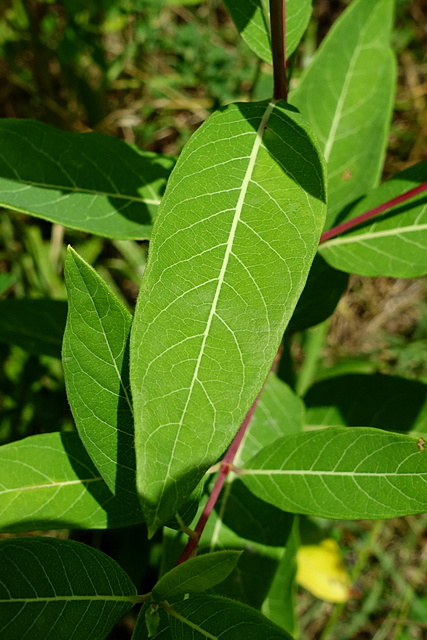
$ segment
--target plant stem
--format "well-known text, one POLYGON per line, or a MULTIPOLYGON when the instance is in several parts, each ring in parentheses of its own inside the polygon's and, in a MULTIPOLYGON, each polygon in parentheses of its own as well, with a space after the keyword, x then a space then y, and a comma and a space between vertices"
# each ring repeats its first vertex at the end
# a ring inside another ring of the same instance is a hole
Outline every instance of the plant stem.
POLYGON ((419 194, 427 191, 427 182, 425 182, 414 188, 402 194, 350 220, 338 225, 323 233, 321 236, 319 244, 321 244, 332 238, 345 232, 383 212, 414 197, 419 194))
POLYGON ((287 100, 288 87, 286 71, 286 0, 270 0, 270 16, 271 38, 273 64, 274 86, 274 92, 273 97, 277 100, 282 99, 287 100))
POLYGON ((262 389, 254 401, 245 418, 222 461, 221 462, 219 475, 216 480, 212 491, 194 530, 197 536, 190 538, 186 546, 176 564, 180 564, 195 555, 199 541, 209 517, 213 510, 229 472, 233 468, 232 464, 236 454, 245 434, 257 405, 262 392, 262 389))

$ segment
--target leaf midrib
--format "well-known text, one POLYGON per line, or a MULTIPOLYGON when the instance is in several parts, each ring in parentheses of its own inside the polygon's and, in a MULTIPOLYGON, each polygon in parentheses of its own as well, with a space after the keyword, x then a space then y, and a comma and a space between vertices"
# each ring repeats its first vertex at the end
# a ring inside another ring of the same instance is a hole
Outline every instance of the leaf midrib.
MULTIPOLYGON (((248 166, 243 179, 241 191, 237 202, 228 240, 226 246, 224 257, 218 278, 218 282, 207 321, 194 371, 181 417, 171 453, 166 474, 166 478, 171 478, 171 470, 175 457, 175 451, 183 425, 185 416, 189 405, 198 374, 202 359, 204 355, 206 343, 209 336, 212 322, 215 315, 218 302, 232 250, 238 223, 241 219, 241 215, 247 192, 252 176, 254 170, 258 152, 261 146, 265 129, 272 112, 277 102, 273 100, 268 104, 256 133, 255 140, 249 158, 248 166)), ((161 496, 158 505, 157 512, 161 504, 166 485, 164 482, 161 496)))

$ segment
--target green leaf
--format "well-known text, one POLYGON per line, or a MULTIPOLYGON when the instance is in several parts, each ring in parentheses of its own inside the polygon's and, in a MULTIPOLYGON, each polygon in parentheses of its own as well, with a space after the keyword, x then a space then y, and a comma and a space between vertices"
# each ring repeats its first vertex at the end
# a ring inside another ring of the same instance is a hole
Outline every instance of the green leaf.
POLYGON ((193 640, 292 640, 291 636, 271 622, 256 610, 230 599, 214 596, 198 596, 173 605, 169 618, 170 626, 174 640, 187 637, 193 640))
POLYGON ((291 634, 295 633, 297 625, 296 620, 296 584, 295 579, 297 570, 296 555, 299 544, 298 526, 299 528, 299 518, 295 518, 292 534, 289 536, 286 548, 280 560, 273 580, 267 595, 262 605, 262 613, 267 616, 270 620, 291 634))
POLYGON ((185 562, 180 564, 162 576, 153 589, 151 593, 153 600, 160 602, 166 600, 170 600, 184 594, 203 591, 211 588, 222 581, 229 575, 236 565, 241 554, 239 551, 231 551, 219 551, 191 558, 185 562))
POLYGON ((136 589, 127 575, 114 560, 98 551, 78 542, 47 538, 19 538, 0 541, 0 637, 12 639, 28 637, 32 640, 55 640, 62 638, 101 640, 106 637, 116 621, 133 606, 136 600, 136 589))
POLYGON ((308 391, 304 399, 307 409, 305 424, 315 426, 369 426, 391 431, 407 431, 414 430, 427 433, 427 385, 414 380, 379 374, 368 375, 360 374, 349 374, 327 379, 316 383, 308 391))
POLYGON ((37 435, 0 447, 0 531, 14 532, 43 529, 80 528, 102 529, 136 524, 143 521, 141 512, 131 511, 126 504, 114 497, 95 468, 76 433, 72 432, 37 435))
POLYGON ((322 147, 328 166, 328 203, 327 228, 332 225, 338 213, 347 205, 366 193, 368 189, 376 185, 381 175, 394 97, 395 75, 395 64, 393 54, 389 44, 395 0, 354 0, 335 23, 321 45, 312 62, 302 77, 290 100, 312 124, 322 147))
POLYGON ((164 610, 160 609, 160 622, 157 634, 149 637, 145 622, 145 614, 148 605, 144 605, 139 615, 137 624, 131 640, 145 640, 152 637, 156 640, 263 640, 292 640, 291 636, 271 622, 260 613, 254 609, 231 599, 215 596, 197 596, 173 605, 169 610, 169 620, 164 610))
POLYGON ((62 341, 65 326, 67 310, 67 302, 48 299, 8 299, 0 301, 0 341, 16 345, 34 354, 43 354, 60 358, 62 341))
POLYGON ((79 434, 86 449, 113 494, 128 501, 134 509, 139 508, 135 487, 135 457, 133 437, 133 418, 128 373, 128 343, 132 316, 114 295, 102 279, 76 252, 69 248, 65 266, 65 276, 68 294, 68 314, 63 346, 63 365, 68 398, 79 434))
MULTIPOLYGON (((387 276, 399 278, 413 278, 427 274, 427 221, 426 192, 421 194, 358 226, 352 231, 326 241, 319 248, 320 253, 329 264, 346 272, 367 276, 387 276)), ((418 186, 426 180, 427 172, 427 160, 396 175, 369 194, 346 212, 345 217, 341 218, 340 223, 349 220, 418 186)))
POLYGON ((137 305, 131 339, 131 378, 135 412, 138 490, 151 534, 174 514, 208 467, 217 460, 235 434, 263 383, 278 347, 283 332, 304 285, 324 220, 325 200, 322 163, 314 141, 300 117, 284 103, 232 104, 216 112, 193 136, 181 155, 167 187, 154 231, 149 260, 137 305), (263 259, 258 259, 262 247, 263 259))
POLYGON ((2 295, 7 292, 7 290, 15 284, 16 280, 16 275, 13 273, 6 273, 0 272, 0 295, 2 295))
MULTIPOLYGON (((223 0, 240 34, 252 51, 262 59, 271 64, 272 60, 270 34, 269 0, 223 0)), ((311 0, 287 0, 286 7, 286 53, 288 58, 297 47, 306 28, 312 11, 311 0)))
POLYGON ((284 510, 331 518, 350 519, 367 519, 389 518, 424 512, 427 508, 427 451, 419 451, 416 438, 362 427, 356 428, 330 428, 294 435, 282 438, 266 448, 245 465, 239 476, 250 490, 262 499, 284 510))
POLYGON ((324 321, 332 314, 347 286, 348 280, 348 275, 339 270, 332 268, 318 253, 314 260, 304 289, 299 299, 293 315, 289 323, 288 332, 300 331, 316 325, 324 321))
POLYGON ((149 238, 153 218, 156 213, 164 186, 174 162, 172 158, 143 151, 122 141, 108 136, 92 133, 73 133, 59 130, 43 123, 30 120, 2 119, 0 123, 0 144, 2 151, 0 162, 0 203, 5 207, 76 229, 114 238, 149 238))
POLYGON ((277 377, 274 373, 270 373, 265 384, 251 421, 235 459, 235 464, 240 465, 252 457, 264 447, 282 436, 301 431, 304 423, 305 413, 304 403, 289 386, 277 377))

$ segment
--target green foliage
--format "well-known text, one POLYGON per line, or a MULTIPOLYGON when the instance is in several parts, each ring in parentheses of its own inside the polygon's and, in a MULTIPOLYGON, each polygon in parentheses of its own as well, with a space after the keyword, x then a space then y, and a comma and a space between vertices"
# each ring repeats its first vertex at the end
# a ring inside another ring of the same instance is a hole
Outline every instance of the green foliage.
POLYGON ((135 314, 131 343, 131 378, 135 415, 138 490, 151 533, 174 514, 208 467, 216 461, 237 430, 267 375, 284 330, 303 287, 324 222, 325 198, 322 163, 312 138, 297 114, 280 104, 234 105, 218 112, 195 134, 180 157, 165 194, 150 250, 150 261, 143 282, 135 314), (251 249, 255 241, 263 244, 265 259, 260 263, 251 249), (168 374, 178 363, 180 368, 175 377, 168 374), (171 316, 178 325, 176 332, 170 325, 171 316), (154 457, 159 462, 155 467, 148 464, 154 457), (258 335, 257 345, 253 341, 253 331, 258 335))
POLYGON ((109 491, 103 479, 92 463, 76 432, 64 432, 37 435, 0 447, 0 531, 26 531, 34 529, 63 528, 99 529, 114 527, 125 526, 143 521, 139 511, 133 512, 109 491))
MULTIPOLYGON (((424 161, 380 184, 393 100, 395 65, 390 45, 394 0, 353 0, 330 30, 287 101, 283 99, 249 100, 266 88, 272 75, 247 49, 229 46, 236 34, 221 7, 207 15, 205 3, 146 0, 65 1, 59 12, 57 2, 22 3, 14 0, 0 16, 0 49, 8 60, 9 82, 27 89, 44 119, 49 108, 65 131, 36 120, 5 118, 0 122, 0 201, 12 214, 1 214, 0 264, 14 265, 0 277, 0 352, 6 364, 1 375, 0 532, 63 529, 94 545, 51 537, 15 537, 0 541, 0 637, 102 640, 135 603, 144 603, 137 620, 128 613, 134 639, 290 640, 298 635, 295 605, 295 575, 300 536, 317 538, 327 519, 388 519, 426 511, 427 384, 383 374, 356 373, 349 362, 345 374, 318 370, 327 323, 352 274, 405 277, 425 275, 424 161), (123 115, 119 108, 109 121, 107 105, 114 88, 140 98, 132 126, 120 129, 125 140, 82 130, 95 126, 104 131, 123 115), (416 186, 420 193, 345 233, 322 243, 321 231, 400 196, 416 186), (177 121, 187 111, 197 118, 178 131, 169 156, 159 144, 172 102, 177 121), (122 528, 104 549, 102 534, 71 531, 122 528), (35 57, 31 69, 21 65, 27 37, 35 57), (43 69, 59 69, 56 91, 43 69), (63 396, 61 358, 72 422, 63 396), (72 114, 58 103, 59 94, 67 95, 72 114), (140 150, 132 141, 147 141, 151 151, 140 150), (176 163, 172 154, 190 137, 176 163), (298 372, 298 345, 306 357, 298 372), (143 275, 134 316, 132 310, 143 275)), ((277 60, 280 42, 270 42, 267 1, 224 2, 245 42, 263 61, 277 60)), ((287 44, 299 77, 300 43, 311 13, 310 1, 287 0, 287 44)))
POLYGON ((0 587, 0 632, 4 637, 17 638, 29 633, 36 640, 66 637, 72 632, 78 637, 89 637, 95 640, 103 639, 114 624, 135 602, 136 590, 126 573, 109 557, 85 545, 72 541, 47 538, 17 539, 0 541, 1 582, 0 587))

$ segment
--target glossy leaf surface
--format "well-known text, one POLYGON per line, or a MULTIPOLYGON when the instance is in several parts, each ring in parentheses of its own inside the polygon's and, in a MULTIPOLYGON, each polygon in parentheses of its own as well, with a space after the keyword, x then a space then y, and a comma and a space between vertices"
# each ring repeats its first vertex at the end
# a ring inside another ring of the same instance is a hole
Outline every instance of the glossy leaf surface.
POLYGON ((59 358, 61 354, 61 348, 67 313, 67 304, 63 301, 47 299, 9 299, 0 301, 0 341, 17 345, 31 353, 49 355, 59 358))
POLYGON ((146 517, 152 532, 173 515, 204 472, 226 448, 239 427, 264 381, 280 342, 281 336, 304 285, 324 220, 325 204, 322 162, 310 133, 298 115, 284 103, 232 104, 218 111, 195 133, 181 155, 169 182, 159 213, 133 324, 131 344, 131 377, 135 411, 138 488, 146 517), (259 260, 255 246, 262 247, 263 261, 259 260))
POLYGON ((105 638, 115 623, 135 602, 136 589, 127 575, 117 563, 104 554, 81 543, 51 538, 18 538, 0 541, 0 637, 5 638, 20 638, 29 637, 33 640, 57 640, 61 638, 100 640, 105 638))
POLYGON ((135 490, 135 457, 133 441, 133 421, 128 372, 128 343, 132 316, 117 299, 102 279, 77 253, 69 248, 66 260, 65 274, 68 296, 68 315, 63 347, 63 364, 68 398, 79 434, 85 447, 109 488, 114 494, 129 501, 134 508, 139 508, 135 490))
POLYGON ((78 133, 62 131, 40 122, 30 120, 4 119, 0 122, 0 144, 2 151, 0 162, 0 203, 5 207, 76 229, 114 238, 146 238, 150 235, 153 218, 156 213, 164 186, 174 162, 172 158, 143 151, 113 137, 92 133, 78 133))
POLYGON ((348 374, 317 382, 309 389, 304 399, 307 408, 305 424, 313 426, 369 426, 391 431, 418 431, 427 433, 427 385, 414 380, 379 374, 368 375, 360 374, 348 374))
MULTIPOLYGON (((427 196, 425 192, 358 226, 353 230, 322 243, 319 248, 320 253, 329 264, 344 271, 365 276, 387 276, 399 278, 413 278, 427 274, 427 196)), ((427 180, 427 161, 424 161, 394 176, 357 203, 339 222, 349 220, 418 186, 427 180)))
POLYGON ((245 465, 245 469, 239 476, 251 491, 262 499, 288 511, 341 519, 388 518, 424 512, 427 508, 427 451, 418 450, 416 438, 362 427, 356 428, 330 428, 285 437, 266 448, 245 465))
MULTIPOLYGON (((272 63, 270 33, 269 0, 223 0, 242 37, 253 52, 266 62, 272 63)), ((287 0, 286 5, 286 52, 288 57, 296 49, 307 26, 312 9, 310 0, 287 0)))
POLYGON ((93 464, 83 446, 76 432, 38 434, 0 447, 0 531, 14 532, 54 528, 59 529, 66 528, 101 529, 132 525, 143 521, 141 512, 131 511, 127 504, 114 497, 93 464))
POLYGON ((237 551, 227 550, 229 551, 219 551, 191 558, 185 562, 175 567, 170 571, 162 576, 151 592, 153 600, 158 601, 169 600, 188 593, 204 591, 213 587, 224 580, 231 572, 234 568, 241 554, 237 551))
POLYGON ((290 102, 295 105, 313 126, 323 150, 328 167, 328 213, 326 226, 330 227, 344 207, 366 193, 371 188, 377 184, 381 174, 394 95, 395 77, 395 63, 389 43, 393 18, 394 0, 354 0, 334 24, 296 88, 291 94, 290 102))

